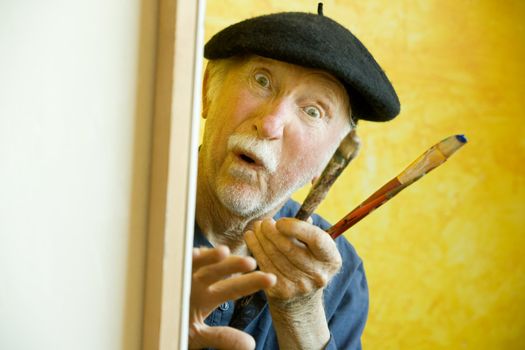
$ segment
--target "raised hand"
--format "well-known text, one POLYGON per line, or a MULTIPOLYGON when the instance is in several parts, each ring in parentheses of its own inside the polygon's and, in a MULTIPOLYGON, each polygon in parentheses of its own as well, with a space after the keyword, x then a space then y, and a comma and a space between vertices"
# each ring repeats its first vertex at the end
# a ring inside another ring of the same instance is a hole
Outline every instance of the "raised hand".
POLYGON ((338 271, 341 265, 341 258, 334 241, 326 232, 310 223, 290 218, 283 218, 276 222, 270 218, 255 223, 253 231, 247 231, 245 235, 246 243, 259 265, 261 271, 270 272, 277 276, 277 283, 265 292, 270 299, 292 302, 294 299, 306 297, 325 287, 334 274, 338 271))
POLYGON ((339 269, 342 263, 340 254, 333 239, 325 232, 319 228, 307 222, 289 218, 284 218, 276 222, 270 219, 254 223, 253 229, 245 232, 245 240, 250 250, 257 261, 261 271, 269 272, 277 275, 277 284, 265 290, 280 348, 285 349, 323 349, 329 341, 330 333, 323 306, 323 289, 339 269))
POLYGON ((251 336, 239 330, 229 327, 211 327, 205 324, 204 320, 219 305, 229 300, 235 300, 243 296, 249 295, 259 290, 268 288, 275 284, 277 278, 272 274, 259 271, 252 271, 257 267, 254 258, 230 255, 229 249, 225 246, 219 246, 215 248, 193 248, 192 282, 190 304, 189 335, 189 349, 196 349, 210 347, 220 349, 255 349, 255 342, 251 336))

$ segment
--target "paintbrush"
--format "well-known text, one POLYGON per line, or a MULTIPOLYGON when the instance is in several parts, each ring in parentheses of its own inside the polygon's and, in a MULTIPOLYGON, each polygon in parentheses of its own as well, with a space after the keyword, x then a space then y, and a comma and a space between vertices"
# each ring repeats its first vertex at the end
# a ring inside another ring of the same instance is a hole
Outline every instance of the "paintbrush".
POLYGON ((327 231, 334 239, 365 217, 371 212, 383 204, 402 190, 419 179, 427 173, 444 163, 448 158, 467 142, 465 135, 453 135, 433 146, 411 164, 400 174, 388 182, 338 222, 327 230, 327 231))
POLYGON ((314 183, 298 212, 295 217, 300 220, 307 220, 315 210, 319 204, 326 196, 331 186, 350 162, 356 157, 360 147, 360 141, 354 128, 341 142, 340 145, 326 166, 321 175, 314 183))

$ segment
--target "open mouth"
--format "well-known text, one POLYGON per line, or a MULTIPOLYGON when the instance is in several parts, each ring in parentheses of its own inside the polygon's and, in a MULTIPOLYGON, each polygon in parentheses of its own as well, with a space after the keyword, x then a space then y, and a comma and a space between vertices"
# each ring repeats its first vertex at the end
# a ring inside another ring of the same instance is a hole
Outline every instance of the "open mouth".
POLYGON ((239 154, 239 157, 244 161, 250 164, 256 164, 256 161, 249 156, 245 154, 239 154))
POLYGON ((276 170, 276 165, 274 160, 272 157, 263 155, 263 152, 259 153, 248 149, 242 149, 239 148, 232 150, 232 153, 238 161, 255 170, 265 171, 271 173, 276 170))
POLYGON ((250 152, 248 152, 245 150, 237 150, 235 153, 238 158, 246 164, 253 166, 262 166, 263 163, 261 161, 258 157, 250 152))

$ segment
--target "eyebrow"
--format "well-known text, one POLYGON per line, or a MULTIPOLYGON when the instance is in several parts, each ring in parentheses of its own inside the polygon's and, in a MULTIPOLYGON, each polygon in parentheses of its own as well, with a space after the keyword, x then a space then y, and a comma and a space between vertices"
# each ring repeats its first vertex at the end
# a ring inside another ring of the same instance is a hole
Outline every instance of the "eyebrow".
POLYGON ((258 62, 273 65, 275 65, 274 60, 270 59, 260 56, 252 55, 252 56, 248 58, 247 63, 251 63, 253 62, 257 63, 258 62))
POLYGON ((334 77, 327 73, 320 70, 318 70, 310 73, 315 76, 320 77, 321 87, 326 93, 322 93, 328 100, 332 107, 332 108, 336 108, 337 105, 341 105, 341 108, 344 109, 345 100, 349 105, 349 101, 347 96, 346 89, 342 83, 334 77))
POLYGON ((320 87, 324 90, 328 90, 329 94, 326 95, 330 98, 330 102, 335 103, 337 99, 340 99, 344 96, 338 96, 341 95, 335 88, 340 86, 332 79, 326 79, 329 77, 324 74, 320 74, 317 72, 313 72, 312 75, 318 76, 322 76, 320 87), (334 97, 337 96, 338 98, 334 97))

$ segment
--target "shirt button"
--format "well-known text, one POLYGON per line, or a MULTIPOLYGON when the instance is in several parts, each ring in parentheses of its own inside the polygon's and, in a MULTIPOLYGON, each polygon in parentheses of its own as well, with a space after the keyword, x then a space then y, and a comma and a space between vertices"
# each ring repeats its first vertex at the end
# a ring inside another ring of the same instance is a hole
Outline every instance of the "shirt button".
POLYGON ((227 311, 229 308, 229 303, 227 302, 224 303, 219 306, 219 309, 223 311, 227 311))

